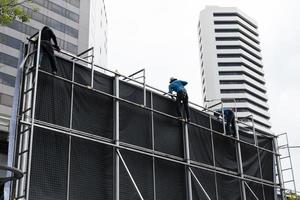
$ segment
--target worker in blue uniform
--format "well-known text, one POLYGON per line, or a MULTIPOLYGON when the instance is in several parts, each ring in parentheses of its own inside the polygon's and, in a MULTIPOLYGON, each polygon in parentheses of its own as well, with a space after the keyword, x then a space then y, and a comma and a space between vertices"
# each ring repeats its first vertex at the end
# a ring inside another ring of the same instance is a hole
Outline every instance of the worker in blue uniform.
POLYGON ((176 92, 177 96, 176 98, 177 106, 177 112, 179 119, 183 119, 182 112, 181 114, 182 106, 183 106, 185 111, 186 117, 186 121, 189 122, 190 120, 190 115, 188 103, 188 95, 186 89, 183 87, 188 84, 187 83, 186 81, 178 80, 177 79, 172 77, 171 79, 170 77, 169 88, 169 93, 172 94, 172 92, 176 92))
MULTIPOLYGON (((223 108, 224 118, 225 121, 226 135, 232 135, 234 138, 236 135, 236 128, 235 115, 231 108, 223 108)), ((222 116, 222 109, 219 109, 214 112, 214 115, 217 117, 222 116)))

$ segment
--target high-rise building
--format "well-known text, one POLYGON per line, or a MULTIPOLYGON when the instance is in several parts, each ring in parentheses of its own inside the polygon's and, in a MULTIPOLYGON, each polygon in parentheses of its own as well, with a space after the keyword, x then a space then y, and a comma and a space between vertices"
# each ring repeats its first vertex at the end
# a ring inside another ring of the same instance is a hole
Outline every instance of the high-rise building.
POLYGON ((269 121, 270 117, 268 110, 267 99, 260 44, 257 23, 243 12, 236 8, 232 7, 207 6, 200 14, 200 18, 198 26, 202 81, 202 89, 204 105, 209 107, 221 100, 223 103, 224 107, 235 108, 238 120, 252 114, 257 130, 266 133, 270 133, 271 125, 269 121))
MULTIPOLYGON (((9 119, 11 115, 16 73, 20 55, 20 49, 24 41, 26 41, 26 37, 33 35, 45 25, 51 28, 57 36, 60 48, 75 54, 79 53, 91 47, 94 47, 94 63, 101 66, 106 66, 107 50, 107 36, 106 32, 107 26, 107 18, 104 0, 32 0, 33 6, 24 6, 24 8, 31 18, 30 22, 23 23, 17 20, 6 26, 0 26, 0 137, 1 147, 5 147, 2 144, 7 138, 9 119), (33 12, 32 7, 37 7, 39 12, 33 12)), ((1 150, 0 154, 5 152, 1 150)))

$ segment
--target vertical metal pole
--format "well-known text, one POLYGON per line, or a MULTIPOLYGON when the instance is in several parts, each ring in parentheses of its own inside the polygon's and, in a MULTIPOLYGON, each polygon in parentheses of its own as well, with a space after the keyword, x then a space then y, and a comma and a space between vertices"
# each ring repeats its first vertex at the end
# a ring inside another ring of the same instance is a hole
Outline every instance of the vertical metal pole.
POLYGON ((91 70, 91 88, 93 88, 94 82, 94 48, 92 48, 92 59, 91 63, 92 61, 91 70))
MULTIPOLYGON (((152 144, 152 150, 155 151, 155 144, 154 127, 154 117, 153 108, 154 110, 153 105, 153 94, 152 92, 150 93, 151 97, 150 95, 151 101, 151 128, 152 144)), ((155 159, 156 158, 152 157, 152 171, 153 175, 152 173, 153 181, 153 200, 156 200, 156 180, 155 163, 155 159)))
MULTIPOLYGON (((72 138, 73 137, 69 136, 69 143, 68 158, 68 162, 67 179, 67 200, 69 200, 70 194, 70 177, 71 159, 71 150, 72 138)), ((72 128, 73 112, 73 108, 74 90, 74 83, 75 68, 75 64, 73 60, 72 67, 72 78, 71 93, 71 97, 70 114, 70 120, 69 125, 71 131, 72 128)))
POLYGON ((189 200, 191 200, 193 199, 192 192, 192 182, 191 171, 189 170, 190 160, 189 140, 188 127, 188 123, 185 123, 184 121, 184 129, 183 133, 184 137, 184 149, 186 164, 187 162, 188 166, 185 166, 186 173, 187 177, 187 185, 188 189, 187 191, 188 195, 187 195, 189 200))
POLYGON ((145 69, 143 69, 143 85, 144 99, 144 105, 145 107, 147 102, 145 101, 147 101, 146 98, 146 80, 145 69))
POLYGON ((33 100, 32 103, 32 110, 31 129, 30 133, 29 152, 28 164, 27 179, 27 183, 26 194, 26 198, 27 200, 29 199, 30 181, 31 166, 32 152, 33 136, 34 131, 35 115, 36 102, 37 92, 38 79, 39 65, 40 52, 41 42, 41 31, 39 31, 38 41, 38 45, 37 54, 35 71, 34 82, 33 100))
MULTIPOLYGON (((210 125, 210 130, 211 140, 212 150, 213 162, 213 166, 216 167, 215 153, 214 146, 214 141, 213 137, 214 135, 213 131, 212 122, 211 115, 209 115, 210 125)), ((216 200, 218 200, 218 192, 217 179, 215 171, 214 173, 215 186, 216 196, 216 200)))
MULTIPOLYGON (((237 124, 235 122, 236 130, 237 142, 236 140, 237 146, 238 160, 239 168, 239 172, 242 179, 241 181, 242 183, 242 199, 244 200, 248 199, 246 197, 246 193, 244 179, 243 166, 241 152, 240 140, 239 136, 239 132, 237 124)), ((234 119, 236 122, 236 116, 235 114, 235 119, 234 119)))
MULTIPOLYGON (((113 195, 113 200, 119 200, 120 196, 120 176, 119 178, 120 160, 119 155, 117 152, 119 144, 119 101, 118 99, 114 99, 114 141, 117 146, 113 149, 114 165, 114 176, 113 195)), ((117 74, 115 74, 114 89, 114 93, 115 97, 119 98, 119 75, 117 74)))
POLYGON ((273 140, 274 148, 275 151, 277 155, 275 155, 276 157, 277 169, 278 175, 278 179, 280 187, 280 192, 282 199, 282 200, 286 200, 285 191, 283 183, 283 179, 282 172, 281 162, 279 157, 279 153, 278 140, 276 136, 273 140))
POLYGON ((224 110, 224 106, 222 101, 221 100, 221 105, 222 119, 224 134, 225 136, 226 134, 226 130, 225 121, 224 110))

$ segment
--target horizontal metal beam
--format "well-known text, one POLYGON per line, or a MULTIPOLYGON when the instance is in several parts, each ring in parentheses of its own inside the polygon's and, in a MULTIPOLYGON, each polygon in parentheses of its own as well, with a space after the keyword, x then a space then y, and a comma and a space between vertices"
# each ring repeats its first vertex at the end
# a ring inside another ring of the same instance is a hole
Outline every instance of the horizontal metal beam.
MULTIPOLYGON (((234 175, 227 172, 221 171, 217 169, 213 169, 195 164, 191 163, 190 164, 183 160, 177 160, 172 157, 170 154, 168 158, 165 153, 161 153, 164 155, 159 155, 157 151, 148 152, 150 151, 145 151, 138 149, 133 149, 135 148, 125 146, 120 144, 119 146, 112 143, 113 141, 107 138, 103 141, 103 137, 94 135, 92 134, 81 131, 74 130, 72 129, 64 130, 43 125, 38 123, 36 119, 34 126, 42 128, 56 132, 72 136, 103 144, 113 147, 116 147, 120 149, 124 149, 130 151, 142 154, 148 156, 157 158, 175 163, 181 164, 187 166, 196 168, 220 174, 225 175, 242 180, 250 181, 272 187, 279 187, 279 185, 275 182, 271 183, 268 181, 261 179, 259 179, 254 177, 248 178, 251 176, 246 176, 243 178, 237 175, 234 175)), ((31 125, 32 124, 25 121, 20 121, 21 124, 31 125)))

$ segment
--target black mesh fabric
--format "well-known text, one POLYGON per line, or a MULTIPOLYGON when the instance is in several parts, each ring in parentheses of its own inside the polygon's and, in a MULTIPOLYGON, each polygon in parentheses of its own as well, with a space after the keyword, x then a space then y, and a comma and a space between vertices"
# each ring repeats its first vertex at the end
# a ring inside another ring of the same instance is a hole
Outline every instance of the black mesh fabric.
POLYGON ((184 158, 183 157, 183 132, 182 123, 175 119, 171 119, 167 117, 163 116, 159 114, 154 114, 154 128, 155 146, 155 150, 159 151, 173 155, 184 158))
POLYGON ((235 141, 230 138, 224 137, 221 135, 214 134, 213 139, 214 137, 214 145, 215 155, 216 165, 217 167, 221 167, 226 169, 238 172, 237 157, 236 150, 236 146, 235 141))
POLYGON ((91 85, 91 70, 89 68, 81 66, 82 65, 75 64, 75 68, 74 81, 77 83, 79 83, 83 85, 91 85))
POLYGON ((39 128, 35 128, 34 130, 31 166, 31 172, 30 187, 29 200, 49 200, 58 199, 63 200, 67 198, 67 180, 68 158, 68 149, 69 137, 64 135, 59 134, 48 130, 39 128))
MULTIPOLYGON (((58 57, 56 57, 57 63, 57 75, 59 76, 67 79, 70 80, 72 79, 72 66, 73 66, 72 62, 68 62, 68 61, 62 58, 58 57)), ((40 67, 40 69, 47 72, 52 73, 52 69, 47 55, 44 55, 41 62, 40 67)))
POLYGON ((264 184, 263 189, 264 187, 265 200, 272 200, 276 199, 275 195, 276 197, 275 189, 273 187, 265 186, 264 184))
MULTIPOLYGON (((152 158, 143 155, 128 151, 122 150, 121 153, 128 168, 144 199, 151 200, 153 199, 154 190, 153 189, 153 181, 152 158)), ((128 174, 125 169, 124 165, 121 162, 120 167, 120 200, 140 200, 139 196, 130 179, 128 174)))
POLYGON ((266 180, 268 180, 274 182, 274 165, 275 167, 274 160, 274 155, 272 153, 262 150, 258 151, 260 152, 261 165, 262 171, 262 178, 266 180))
MULTIPOLYGON (((188 128, 189 134, 190 156, 191 160, 192 160, 203 163, 213 165, 212 148, 211 136, 211 132, 203 128, 200 128, 196 126, 188 124, 188 128)), ((205 127, 205 128, 209 128, 210 126, 210 121, 209 116, 194 109, 191 109, 191 120, 192 122, 205 127)))
POLYGON ((211 135, 210 131, 191 125, 189 125, 189 138, 190 152, 190 156, 191 160, 211 165, 213 165, 213 159, 212 148, 211 135))
POLYGON ((218 195, 218 199, 225 200, 241 200, 241 189, 240 180, 232 177, 220 174, 217 174, 217 181, 218 195))
POLYGON ((111 98, 87 89, 76 86, 74 88, 73 118, 73 128, 77 130, 83 131, 108 138, 113 138, 113 99, 111 98))
POLYGON ((44 121, 50 123, 62 126, 69 127, 70 121, 71 93, 71 84, 51 77, 45 74, 39 73, 38 82, 37 92, 36 107, 36 119, 44 121))
POLYGON ((241 143, 241 152, 243 165, 243 169, 245 174, 261 178, 260 174, 260 170, 258 156, 258 152, 256 147, 241 143))
POLYGON ((102 91, 109 94, 113 94, 113 82, 114 78, 103 74, 95 71, 94 74, 94 88, 98 90, 102 91))
MULTIPOLYGON (((178 121, 179 120, 167 117, 160 114, 154 113, 154 130, 155 146, 155 150, 181 157, 183 157, 183 126, 182 122, 178 121)), ((176 110, 176 104, 169 99, 159 95, 153 93, 153 105, 154 109, 177 117, 176 110)))
POLYGON ((216 200, 216 189, 215 174, 212 172, 207 171, 195 168, 192 168, 193 171, 203 188, 203 189, 201 187, 194 177, 192 175, 192 182, 193 196, 193 200, 200 200, 204 199, 206 200, 207 198, 204 192, 206 192, 210 198, 212 200, 216 200), (203 191, 204 188, 205 191, 203 191))
POLYGON ((258 184, 254 182, 251 182, 247 181, 247 183, 249 187, 248 188, 245 184, 245 188, 247 200, 257 200, 257 198, 260 199, 264 200, 263 188, 262 184, 258 184), (252 192, 250 191, 251 188, 252 192), (249 188, 250 186, 250 189, 249 188))
POLYGON ((120 102, 120 141, 140 146, 147 148, 151 148, 152 143, 151 130, 151 112, 142 108, 130 105, 126 103, 120 102))
POLYGON ((83 139, 72 137, 71 148, 70 180, 70 199, 75 200, 96 200, 103 199, 107 200, 112 199, 113 193, 113 162, 112 149, 111 147, 94 142, 87 141, 83 139))
POLYGON ((223 122, 214 118, 212 118, 212 130, 213 130, 219 133, 224 133, 224 129, 223 122))
POLYGON ((168 199, 173 200, 183 200, 187 199, 186 195, 186 191, 185 170, 184 166, 158 159, 155 160, 155 164, 156 190, 156 199, 159 200, 164 200, 168 199))

